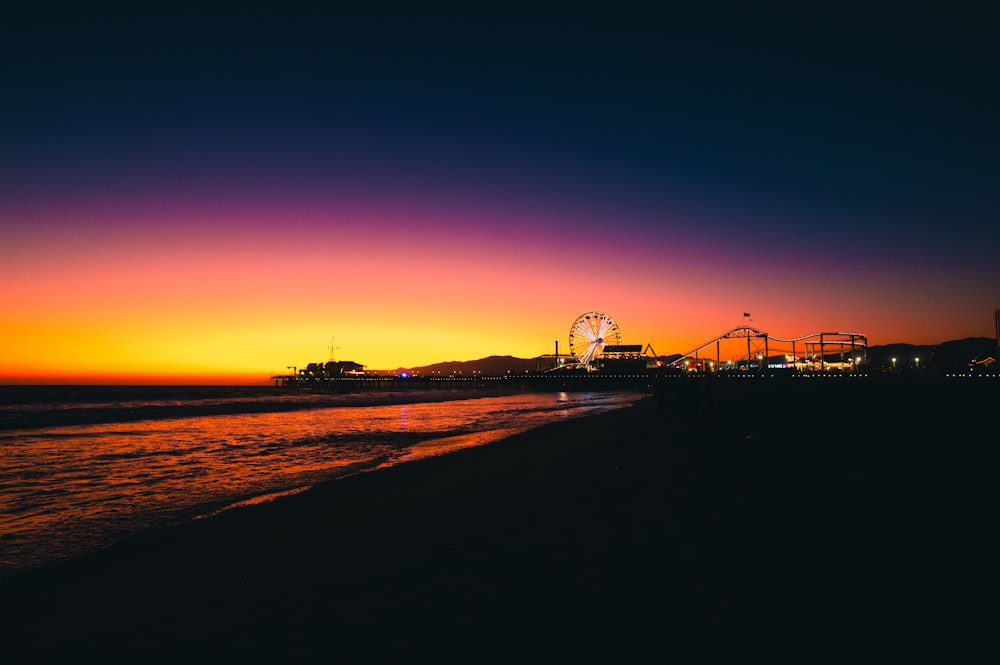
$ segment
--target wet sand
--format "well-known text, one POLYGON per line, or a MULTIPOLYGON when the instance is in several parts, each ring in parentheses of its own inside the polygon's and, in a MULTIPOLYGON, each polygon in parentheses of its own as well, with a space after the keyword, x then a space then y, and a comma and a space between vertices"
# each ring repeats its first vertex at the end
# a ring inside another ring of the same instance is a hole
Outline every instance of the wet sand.
POLYGON ((271 503, 235 510, 207 520, 134 537, 96 555, 0 580, 4 653, 18 655, 12 662, 382 662, 807 662, 811 663, 994 662, 1000 642, 1000 613, 992 572, 1000 539, 995 520, 1000 492, 995 410, 997 387, 928 380, 810 381, 683 382, 628 409, 539 428, 505 441, 337 481, 271 503))

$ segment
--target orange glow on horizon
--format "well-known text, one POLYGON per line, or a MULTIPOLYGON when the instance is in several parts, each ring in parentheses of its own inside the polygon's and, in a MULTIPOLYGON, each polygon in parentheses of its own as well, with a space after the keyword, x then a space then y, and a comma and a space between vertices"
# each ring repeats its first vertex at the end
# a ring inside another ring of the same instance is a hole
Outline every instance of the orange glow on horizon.
POLYGON ((433 215, 394 225, 383 220, 343 219, 344 232, 293 224, 284 243, 268 218, 250 224, 219 228, 186 220, 180 235, 177 220, 151 219, 148 238, 137 225, 116 236, 107 227, 89 239, 80 230, 49 235, 27 224, 0 251, 0 383, 265 383, 288 367, 329 360, 332 355, 383 371, 499 355, 532 358, 553 352, 554 338, 567 354, 569 329, 578 315, 591 310, 605 311, 617 321, 626 344, 650 345, 660 355, 687 352, 744 323, 742 312, 754 312, 753 326, 779 337, 793 337, 823 330, 865 332, 871 345, 899 342, 927 344, 992 333, 992 306, 980 318, 967 298, 956 297, 947 275, 918 273, 887 279, 874 269, 847 271, 833 290, 822 288, 796 257, 748 257, 739 252, 715 250, 708 260, 689 254, 695 244, 668 251, 641 243, 616 243, 584 249, 567 247, 564 237, 523 228, 507 232, 499 222, 474 235, 452 232, 461 225, 453 219, 432 236, 423 227, 433 215), (877 280, 881 287, 902 294, 890 301, 879 297, 858 298, 877 280), (922 314, 928 296, 936 299, 937 316, 931 321, 922 314))
POLYGON ((203 386, 270 386, 274 383, 269 377, 256 375, 219 375, 206 373, 194 374, 166 374, 162 375, 126 374, 105 374, 88 373, 79 375, 67 374, 5 375, 0 378, 0 385, 104 385, 108 386, 129 385, 203 386))

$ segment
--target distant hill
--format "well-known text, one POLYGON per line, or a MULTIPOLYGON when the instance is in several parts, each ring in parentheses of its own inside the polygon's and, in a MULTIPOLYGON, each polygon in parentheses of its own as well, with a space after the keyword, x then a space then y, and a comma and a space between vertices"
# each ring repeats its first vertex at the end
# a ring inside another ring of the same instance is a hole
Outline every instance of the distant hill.
MULTIPOLYGON (((971 337, 963 339, 949 341, 934 345, 917 345, 902 343, 872 346, 868 350, 868 365, 874 367, 890 367, 892 357, 897 358, 897 365, 901 368, 916 365, 946 371, 968 368, 969 361, 998 355, 996 342, 993 338, 971 337), (915 363, 916 358, 920 358, 919 363, 915 363)), ((476 360, 443 362, 419 367, 399 368, 396 373, 404 370, 425 375, 474 374, 499 375, 508 373, 523 373, 551 368, 552 360, 540 358, 521 358, 507 356, 491 356, 476 360)), ((682 355, 675 353, 658 357, 668 363, 682 355)))
POLYGON ((973 360, 997 356, 997 341, 991 338, 971 337, 963 339, 949 341, 934 345, 915 345, 900 343, 868 347, 868 361, 870 366, 887 367, 892 366, 892 358, 897 358, 897 367, 909 367, 916 364, 915 359, 920 358, 919 365, 934 368, 941 371, 947 371, 968 369, 969 363, 973 360))
POLYGON ((477 360, 463 361, 448 361, 419 367, 399 368, 397 372, 405 370, 423 375, 449 375, 453 374, 470 375, 477 373, 488 375, 500 375, 508 373, 522 373, 539 369, 546 369, 544 360, 519 358, 508 356, 491 356, 477 360))

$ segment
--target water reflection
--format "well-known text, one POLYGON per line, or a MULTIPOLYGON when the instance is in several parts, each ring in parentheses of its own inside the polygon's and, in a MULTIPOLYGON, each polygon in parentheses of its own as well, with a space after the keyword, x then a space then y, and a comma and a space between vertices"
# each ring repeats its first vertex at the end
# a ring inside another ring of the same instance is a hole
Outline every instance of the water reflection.
POLYGON ((507 438, 526 430, 530 427, 520 427, 518 428, 507 428, 433 439, 415 444, 409 448, 407 452, 399 461, 412 461, 449 453, 466 448, 480 446, 507 438))
POLYGON ((400 408, 399 425, 398 431, 408 431, 409 427, 408 416, 408 407, 405 405, 400 408))
POLYGON ((344 406, 287 412, 222 415, 0 432, 0 535, 4 546, 0 552, 0 573, 102 547, 119 535, 186 520, 238 502, 255 502, 350 473, 382 467, 495 441, 552 420, 616 407, 635 401, 636 394, 570 393, 495 397, 402 405, 344 406))

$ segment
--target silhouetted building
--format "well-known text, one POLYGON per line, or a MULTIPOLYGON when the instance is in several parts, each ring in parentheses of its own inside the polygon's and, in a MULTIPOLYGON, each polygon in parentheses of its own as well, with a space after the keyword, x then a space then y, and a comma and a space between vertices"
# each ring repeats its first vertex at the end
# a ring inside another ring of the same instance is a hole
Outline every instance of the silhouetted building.
POLYGON ((351 361, 332 361, 324 363, 309 363, 306 368, 299 371, 299 376, 303 378, 332 378, 345 375, 356 375, 364 373, 364 365, 359 364, 351 361))

